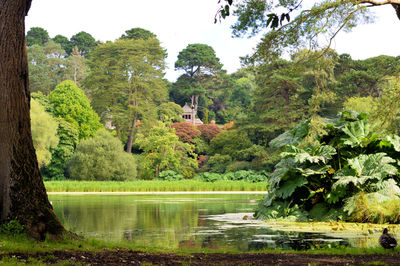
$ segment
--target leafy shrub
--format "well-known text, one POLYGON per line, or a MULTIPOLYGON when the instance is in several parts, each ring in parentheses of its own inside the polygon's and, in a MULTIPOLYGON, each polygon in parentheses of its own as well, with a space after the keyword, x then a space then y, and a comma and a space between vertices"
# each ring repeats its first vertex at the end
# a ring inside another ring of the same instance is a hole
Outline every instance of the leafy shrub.
POLYGON ((201 134, 204 138, 206 140, 209 142, 218 135, 221 131, 221 130, 217 125, 213 124, 205 124, 201 125, 198 125, 197 128, 198 129, 201 131, 201 134))
POLYGON ((199 181, 208 182, 215 182, 221 180, 223 180, 223 176, 219 174, 215 173, 205 172, 206 173, 202 173, 195 176, 194 179, 199 181))
POLYGON ((199 168, 200 168, 206 164, 208 160, 208 157, 204 155, 199 155, 198 158, 198 164, 199 168))
POLYGON ((237 130, 229 130, 227 131, 223 131, 214 138, 210 143, 210 147, 209 154, 213 155, 218 154, 225 155, 229 155, 232 159, 236 160, 239 151, 249 148, 253 145, 250 140, 247 136, 246 133, 240 132, 237 130))
POLYGON ((227 173, 232 172, 234 172, 242 170, 248 170, 252 169, 252 165, 251 162, 245 161, 234 161, 227 165, 226 167, 226 171, 227 173))
POLYGON ((169 170, 165 171, 162 171, 156 179, 157 180, 169 181, 173 181, 182 180, 183 179, 183 175, 177 174, 175 171, 169 170))
POLYGON ((136 166, 136 162, 133 156, 123 151, 123 146, 119 139, 113 136, 105 130, 100 130, 94 138, 81 141, 76 150, 68 165, 70 175, 71 179, 80 180, 111 180, 115 181, 134 180, 137 174, 136 166))
POLYGON ((242 171, 233 172, 229 172, 225 174, 224 175, 224 179, 229 180, 237 181, 242 180, 253 183, 268 181, 269 175, 264 171, 263 171, 258 172, 249 170, 251 171, 240 170, 242 171))
POLYGON ((207 162, 206 166, 209 168, 210 172, 220 173, 221 174, 225 172, 226 170, 227 165, 228 165, 232 162, 232 158, 228 155, 215 154, 214 156, 211 156, 207 162))
MULTIPOLYGON (((339 210, 344 208, 352 218, 342 216, 346 219, 362 221, 397 221, 397 217, 378 215, 367 213, 361 215, 363 209, 370 211, 372 210, 361 206, 372 206, 372 202, 379 203, 388 202, 397 206, 394 201, 383 195, 392 195, 397 199, 400 195, 400 189, 396 181, 399 170, 399 165, 395 163, 400 159, 400 136, 393 136, 379 137, 371 131, 364 115, 359 115, 353 112, 343 112, 337 120, 326 120, 320 134, 315 134, 310 126, 311 120, 302 123, 294 129, 284 133, 271 142, 276 147, 282 147, 281 158, 269 180, 270 186, 268 193, 258 208, 255 216, 259 218, 268 216, 278 203, 289 202, 288 208, 295 207, 307 212, 312 210, 315 217, 316 204, 323 202, 327 209, 339 210), (369 197, 375 196, 375 201, 365 200, 360 201, 358 193, 368 193, 369 197)), ((339 219, 341 215, 338 212, 324 218, 331 219, 335 216, 339 219)))
POLYGON ((21 234, 24 232, 24 228, 19 222, 15 220, 11 220, 10 222, 1 224, 0 227, 0 234, 11 235, 16 235, 21 234))
POLYGON ((187 171, 188 168, 197 168, 197 155, 193 152, 194 148, 192 144, 181 142, 176 134, 174 134, 174 130, 169 127, 160 121, 147 130, 143 130, 137 134, 136 142, 146 155, 143 160, 143 168, 153 171, 153 176, 158 177, 160 172, 168 170, 173 170, 179 173, 191 175, 187 171))
POLYGON ((67 162, 70 160, 74 153, 76 146, 79 141, 78 131, 72 125, 61 118, 57 119, 58 124, 57 135, 59 138, 59 142, 57 146, 51 149, 51 161, 42 171, 46 179, 57 180, 61 180, 65 179, 66 170, 67 166, 67 162))
POLYGON ((194 139, 195 151, 196 154, 201 155, 206 155, 208 151, 209 147, 209 146, 206 140, 203 139, 205 138, 199 137, 198 137, 194 139))
POLYGON ((175 129, 175 133, 179 138, 179 140, 185 143, 189 143, 191 144, 195 143, 195 138, 199 137, 201 133, 193 124, 185 122, 181 122, 183 123, 174 123, 170 126, 175 129))

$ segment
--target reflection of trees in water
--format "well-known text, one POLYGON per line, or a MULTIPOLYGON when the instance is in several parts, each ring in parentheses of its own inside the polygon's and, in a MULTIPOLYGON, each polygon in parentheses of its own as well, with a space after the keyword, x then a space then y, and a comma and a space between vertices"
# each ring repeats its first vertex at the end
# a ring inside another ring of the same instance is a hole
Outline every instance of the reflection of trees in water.
MULTIPOLYGON (((190 241, 194 232, 204 218, 199 217, 199 213, 206 214, 218 214, 232 212, 236 209, 246 208, 250 207, 247 198, 238 201, 241 195, 213 195, 213 201, 202 199, 203 195, 178 196, 168 197, 159 195, 145 196, 101 196, 97 195, 83 196, 64 196, 51 196, 56 213, 65 227, 75 232, 82 233, 91 237, 100 237, 107 240, 116 241, 126 240, 136 244, 145 246, 178 247, 182 241, 190 241), (184 201, 189 197, 191 201, 184 201)), ((202 221, 200 225, 206 225, 207 221, 202 221)), ((212 242, 204 245, 213 246, 212 242)))

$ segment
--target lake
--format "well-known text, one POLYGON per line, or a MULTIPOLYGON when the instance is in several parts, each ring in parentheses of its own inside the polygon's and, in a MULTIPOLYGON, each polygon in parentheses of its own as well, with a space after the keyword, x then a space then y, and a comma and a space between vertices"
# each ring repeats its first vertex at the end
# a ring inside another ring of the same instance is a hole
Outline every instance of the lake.
POLYGON ((378 233, 368 237, 361 234, 342 234, 334 232, 328 233, 314 232, 310 230, 293 230, 282 225, 251 220, 254 209, 264 194, 251 194, 240 193, 236 194, 161 194, 133 195, 120 194, 106 195, 97 194, 93 195, 74 194, 48 195, 56 214, 67 229, 87 237, 116 242, 127 241, 139 246, 200 249, 200 248, 243 251, 259 250, 269 248, 291 249, 300 250, 325 246, 334 247, 339 245, 364 247, 377 245, 378 233))

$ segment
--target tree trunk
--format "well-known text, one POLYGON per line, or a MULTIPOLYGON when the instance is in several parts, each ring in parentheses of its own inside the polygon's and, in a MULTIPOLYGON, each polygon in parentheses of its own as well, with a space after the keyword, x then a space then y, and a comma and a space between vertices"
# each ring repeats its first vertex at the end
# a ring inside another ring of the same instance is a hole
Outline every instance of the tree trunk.
POLYGON ((130 129, 128 138, 126 148, 126 152, 131 153, 132 151, 133 140, 135 127, 136 127, 137 117, 136 113, 132 122, 131 129, 130 129))
POLYGON ((28 84, 28 70, 25 40, 25 17, 29 9, 31 0, 0 0, 0 123, 0 221, 4 222, 16 219, 26 230, 28 234, 37 239, 43 240, 47 234, 58 236, 65 231, 61 224, 55 215, 49 202, 39 169, 32 141, 30 119, 30 96, 28 84))

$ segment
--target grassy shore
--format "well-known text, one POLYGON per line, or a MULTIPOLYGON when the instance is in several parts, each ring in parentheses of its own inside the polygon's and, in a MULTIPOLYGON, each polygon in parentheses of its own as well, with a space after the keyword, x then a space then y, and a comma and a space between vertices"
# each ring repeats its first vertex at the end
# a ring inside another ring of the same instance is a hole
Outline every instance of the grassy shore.
POLYGON ((188 250, 156 249, 149 247, 138 247, 128 243, 109 243, 96 240, 87 240, 83 241, 65 238, 64 240, 37 242, 24 235, 0 235, 0 265, 46 265, 50 264, 65 265, 108 264, 108 263, 123 264, 129 262, 142 263, 146 265, 173 264, 189 265, 193 264, 198 265, 216 264, 220 265, 236 263, 241 264, 245 261, 251 261, 256 265, 275 265, 280 262, 291 265, 295 261, 302 265, 311 265, 325 265, 329 262, 333 264, 337 263, 341 265, 349 264, 366 265, 396 265, 400 258, 398 249, 388 251, 380 247, 372 248, 331 248, 302 251, 285 251, 272 249, 246 253, 220 250, 188 250))
POLYGON ((46 181, 45 184, 47 192, 176 192, 217 191, 258 191, 263 192, 267 190, 267 185, 265 182, 255 183, 251 183, 243 181, 219 181, 212 183, 193 180, 171 181, 151 181, 139 180, 137 181, 122 182, 110 181, 46 181))

